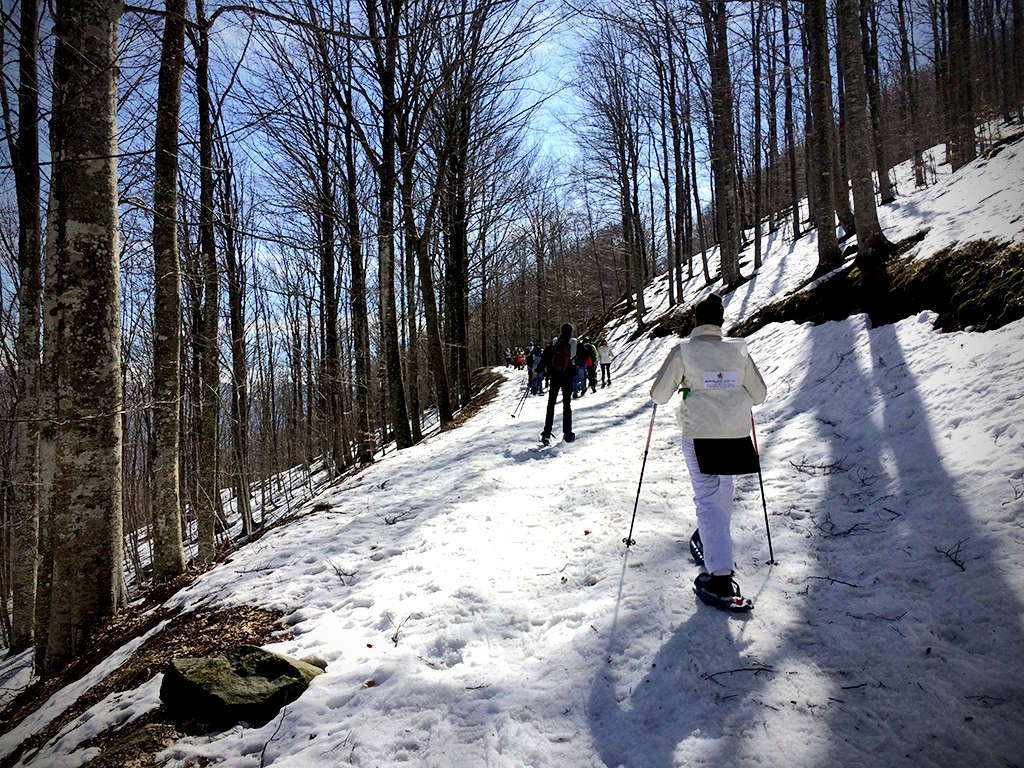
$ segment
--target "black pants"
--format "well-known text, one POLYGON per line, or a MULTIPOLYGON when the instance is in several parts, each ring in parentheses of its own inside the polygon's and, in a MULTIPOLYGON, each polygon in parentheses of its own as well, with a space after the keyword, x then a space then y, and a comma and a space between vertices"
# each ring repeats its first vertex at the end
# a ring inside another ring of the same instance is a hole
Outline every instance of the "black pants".
POLYGON ((601 370, 602 386, 604 386, 611 383, 610 363, 601 363, 601 370))
POLYGON ((563 436, 567 437, 572 434, 572 419, 571 404, 575 369, 570 369, 568 372, 549 372, 549 391, 543 437, 550 437, 552 433, 555 406, 559 391, 562 395, 563 411, 562 418, 563 436))

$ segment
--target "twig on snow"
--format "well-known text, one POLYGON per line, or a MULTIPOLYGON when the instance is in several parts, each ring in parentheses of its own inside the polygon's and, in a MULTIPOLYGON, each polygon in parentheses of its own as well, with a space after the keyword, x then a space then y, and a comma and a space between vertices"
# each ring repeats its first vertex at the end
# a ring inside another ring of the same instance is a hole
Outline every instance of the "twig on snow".
POLYGON ((935 547, 936 552, 944 555, 960 568, 962 572, 966 570, 961 554, 962 545, 969 541, 969 537, 959 541, 952 547, 946 550, 942 550, 938 547, 935 547))
POLYGON ((277 737, 281 729, 287 710, 287 705, 282 707, 280 718, 274 732, 268 740, 261 748, 259 768, 264 768, 265 762, 265 754, 268 747, 277 737))
POLYGON ((347 586, 345 579, 355 575, 355 571, 350 572, 343 570, 342 566, 332 559, 328 558, 327 563, 340 579, 342 586, 347 586))
POLYGON ((813 576, 807 577, 810 579, 825 580, 832 584, 842 584, 854 588, 860 588, 860 586, 855 584, 836 579, 826 575, 827 576, 813 576))
POLYGON ((703 680, 710 681, 721 675, 730 675, 738 673, 749 672, 753 673, 756 675, 763 672, 774 672, 773 668, 767 665, 761 665, 756 667, 740 668, 713 673, 703 676, 703 680))

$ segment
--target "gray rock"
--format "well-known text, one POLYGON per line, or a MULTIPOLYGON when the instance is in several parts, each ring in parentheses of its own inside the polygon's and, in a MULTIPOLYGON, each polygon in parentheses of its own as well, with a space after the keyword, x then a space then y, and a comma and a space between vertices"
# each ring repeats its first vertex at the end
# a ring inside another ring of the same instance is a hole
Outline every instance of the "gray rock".
POLYGON ((299 660, 266 651, 255 646, 232 646, 214 656, 201 658, 185 657, 175 659, 167 666, 159 695, 170 715, 177 722, 190 724, 190 731, 224 729, 239 722, 260 726, 272 720, 284 705, 297 699, 321 669, 299 660))

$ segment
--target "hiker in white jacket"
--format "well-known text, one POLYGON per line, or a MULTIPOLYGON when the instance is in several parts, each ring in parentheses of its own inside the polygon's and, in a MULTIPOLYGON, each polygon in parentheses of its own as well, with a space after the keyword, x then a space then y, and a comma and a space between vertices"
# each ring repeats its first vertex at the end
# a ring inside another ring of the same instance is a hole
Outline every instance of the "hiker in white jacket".
POLYGON ((705 474, 700 471, 693 439, 748 438, 751 426, 751 407, 766 400, 766 386, 742 339, 723 338, 722 330, 724 310, 721 298, 713 293, 697 305, 695 313, 696 326, 690 336, 674 347, 662 366, 651 389, 651 397, 657 404, 666 404, 678 390, 683 395, 676 418, 682 430, 682 448, 693 486, 700 542, 707 573, 700 574, 695 582, 696 593, 704 602, 732 610, 749 610, 753 605, 743 597, 733 577, 734 561, 730 527, 733 497, 733 478, 731 474, 705 474))
POLYGON ((610 372, 611 362, 614 357, 610 346, 603 337, 599 342, 597 348, 601 372, 601 384, 602 388, 611 384, 611 374, 610 372))

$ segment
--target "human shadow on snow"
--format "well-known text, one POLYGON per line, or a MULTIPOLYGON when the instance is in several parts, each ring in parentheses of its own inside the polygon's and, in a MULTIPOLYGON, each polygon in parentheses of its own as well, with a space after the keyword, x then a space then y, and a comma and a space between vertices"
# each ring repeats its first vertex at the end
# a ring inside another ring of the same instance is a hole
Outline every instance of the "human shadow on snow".
POLYGON ((648 672, 634 684, 616 671, 616 664, 631 644, 628 626, 614 628, 599 672, 594 678, 588 701, 591 734, 600 758, 608 766, 663 768, 680 765, 686 755, 677 756, 682 742, 693 742, 683 752, 699 750, 702 764, 719 765, 726 763, 727 734, 737 725, 738 704, 759 688, 758 678, 771 670, 743 658, 744 643, 733 638, 728 624, 745 619, 701 607, 676 629, 651 661, 648 672))

